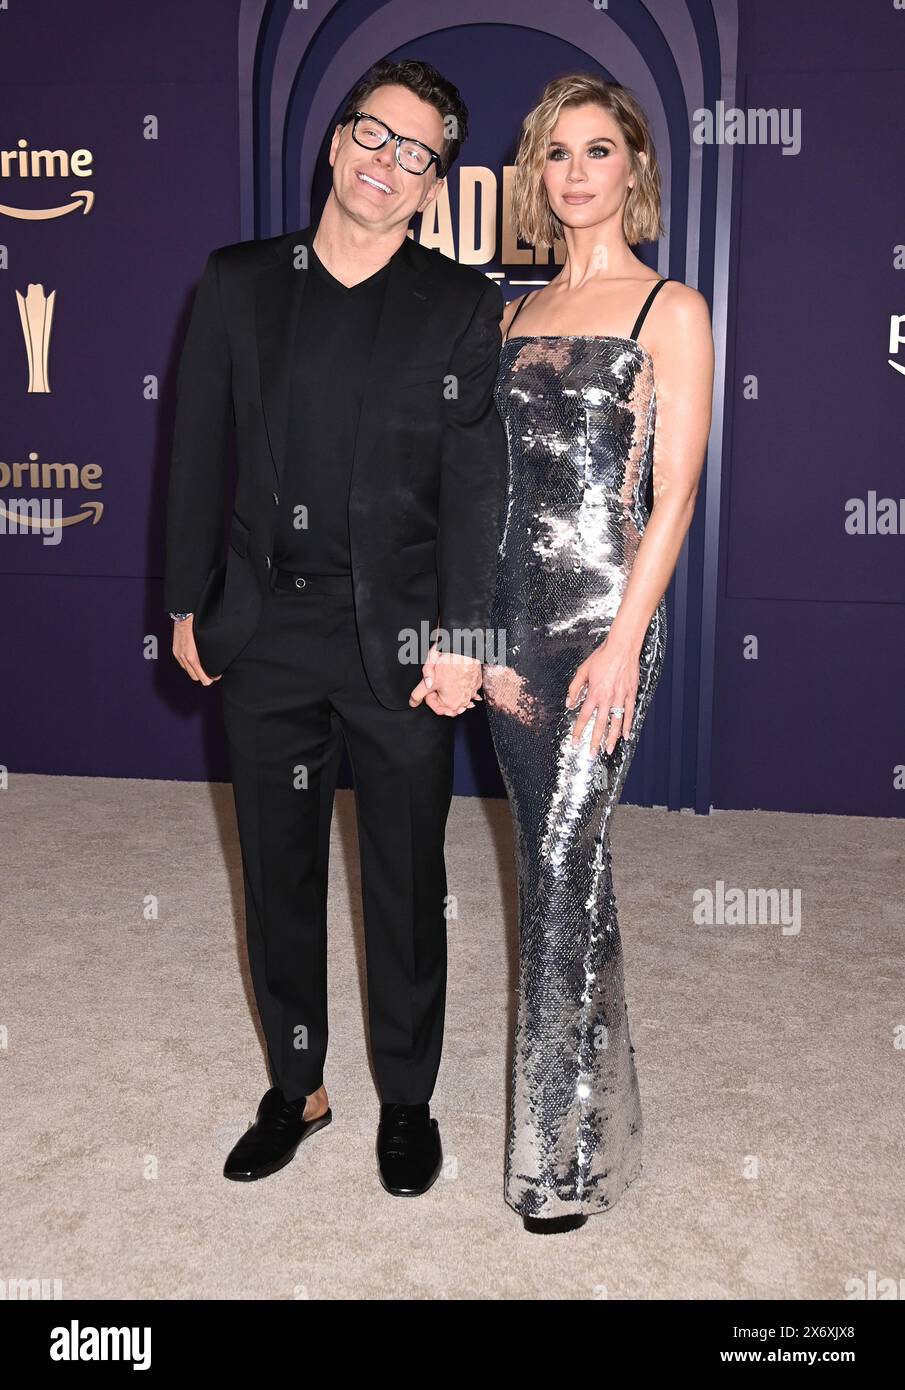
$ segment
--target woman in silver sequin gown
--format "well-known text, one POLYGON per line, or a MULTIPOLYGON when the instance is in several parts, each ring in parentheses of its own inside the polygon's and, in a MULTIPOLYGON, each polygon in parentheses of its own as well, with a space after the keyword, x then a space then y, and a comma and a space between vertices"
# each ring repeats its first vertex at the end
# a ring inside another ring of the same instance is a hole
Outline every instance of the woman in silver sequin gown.
MULTIPOLYGON (((657 396, 653 356, 636 338, 663 280, 647 293, 628 338, 594 333, 512 333, 516 318, 538 292, 521 299, 503 342, 495 398, 508 438, 510 478, 489 629, 506 653, 489 655, 483 669, 484 700, 513 819, 518 886, 519 976, 503 1196, 531 1230, 569 1229, 613 1205, 641 1170, 642 1115, 624 992, 623 959, 611 860, 610 825, 665 661, 666 597, 657 602, 640 645, 634 708, 625 719, 621 699, 601 712, 609 737, 592 739, 594 712, 583 710, 580 669, 605 643, 620 606, 649 517, 644 496, 653 465, 657 396)), ((554 79, 525 123, 516 167, 515 220, 520 237, 535 244, 563 234, 577 264, 570 278, 568 260, 546 300, 560 324, 587 314, 596 251, 603 247, 615 277, 640 278, 626 241, 650 239, 659 217, 659 180, 643 112, 619 90, 586 75, 554 79), (546 221, 532 209, 530 191, 540 182, 560 221, 546 221), (633 175, 640 181, 645 221, 624 213, 633 175), (527 179, 519 207, 518 178, 527 179), (550 165, 564 150, 567 164, 550 165)), ((684 462, 687 475, 672 493, 697 486, 684 462)), ((549 308, 528 316, 540 328, 549 308)))
POLYGON ((590 753, 591 722, 576 748, 571 739, 578 712, 564 707, 574 672, 604 639, 615 615, 645 523, 644 495, 652 459, 656 400, 652 358, 635 339, 647 305, 629 339, 591 336, 506 337, 495 395, 509 440, 510 474, 508 502, 490 628, 505 637, 505 663, 485 666, 483 691, 494 744, 513 814, 519 901, 520 978, 505 1179, 505 1200, 524 1216, 558 1216, 608 1209, 641 1169, 642 1116, 623 988, 623 962, 609 844, 610 825, 663 664, 666 634, 665 598, 656 609, 641 650, 638 694, 630 737, 619 740, 611 755, 590 753))

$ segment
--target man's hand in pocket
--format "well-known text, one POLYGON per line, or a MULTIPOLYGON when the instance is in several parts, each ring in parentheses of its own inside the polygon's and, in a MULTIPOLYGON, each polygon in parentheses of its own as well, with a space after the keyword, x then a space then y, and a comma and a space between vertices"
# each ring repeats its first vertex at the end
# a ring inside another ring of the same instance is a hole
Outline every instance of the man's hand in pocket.
POLYGON ((203 685, 210 685, 222 676, 209 677, 201 666, 193 633, 193 614, 183 619, 174 620, 173 647, 173 655, 181 667, 196 681, 200 680, 203 685))

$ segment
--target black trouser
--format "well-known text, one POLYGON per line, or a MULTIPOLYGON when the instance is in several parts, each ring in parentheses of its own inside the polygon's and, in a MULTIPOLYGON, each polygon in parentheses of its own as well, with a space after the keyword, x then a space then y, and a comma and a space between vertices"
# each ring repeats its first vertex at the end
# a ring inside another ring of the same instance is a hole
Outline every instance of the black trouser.
MULTIPOLYGON (((310 1094, 322 1086, 328 1034, 326 947, 329 838, 336 778, 344 736, 351 763, 356 795, 366 953, 371 1050, 381 1101, 415 1104, 430 1100, 440 1063, 446 992, 446 877, 443 846, 452 790, 454 719, 435 715, 426 704, 397 711, 381 706, 367 682, 356 631, 351 582, 333 581, 334 592, 316 591, 317 576, 306 589, 268 592, 255 636, 223 673, 221 685, 244 870, 247 942, 255 995, 267 1044, 272 1081, 291 1100, 310 1094)), ((413 689, 421 678, 420 665, 411 666, 413 689)))

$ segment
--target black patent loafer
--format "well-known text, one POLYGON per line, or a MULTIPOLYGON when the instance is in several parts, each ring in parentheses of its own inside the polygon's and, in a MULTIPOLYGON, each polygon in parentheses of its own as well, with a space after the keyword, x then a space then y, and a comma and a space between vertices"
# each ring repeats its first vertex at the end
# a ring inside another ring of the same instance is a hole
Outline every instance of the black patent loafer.
POLYGON ((429 1103, 414 1104, 384 1103, 381 1107, 381 1115, 376 1144, 380 1181, 386 1191, 396 1196, 413 1196, 422 1194, 433 1185, 441 1171, 443 1158, 438 1121, 430 1116, 429 1103))
POLYGON ((291 1161, 301 1142, 332 1122, 332 1111, 329 1107, 323 1115, 306 1121, 303 1117, 305 1098, 295 1101, 287 1101, 280 1089, 275 1087, 267 1091, 259 1105, 255 1122, 238 1141, 226 1159, 223 1171, 224 1177, 237 1181, 255 1181, 276 1172, 291 1161))

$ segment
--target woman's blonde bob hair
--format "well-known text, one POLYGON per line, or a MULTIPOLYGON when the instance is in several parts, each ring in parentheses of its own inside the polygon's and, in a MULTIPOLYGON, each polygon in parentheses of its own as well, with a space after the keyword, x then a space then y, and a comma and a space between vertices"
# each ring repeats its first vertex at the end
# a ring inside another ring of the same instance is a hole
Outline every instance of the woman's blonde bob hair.
POLYGON ((658 239, 665 231, 661 218, 661 179, 650 128, 645 113, 633 95, 619 83, 610 83, 586 72, 558 76, 546 84, 539 102, 524 118, 512 185, 512 210, 517 238, 528 244, 551 246, 563 236, 563 224, 551 209, 542 178, 550 139, 562 108, 594 103, 615 117, 628 148, 634 180, 623 209, 623 233, 629 246, 658 239), (638 158, 640 152, 646 154, 646 162, 638 158))

